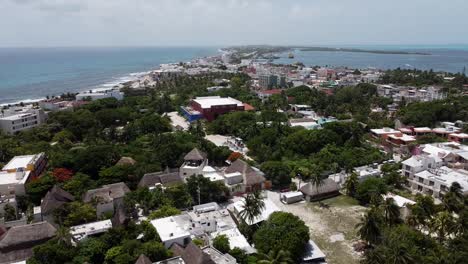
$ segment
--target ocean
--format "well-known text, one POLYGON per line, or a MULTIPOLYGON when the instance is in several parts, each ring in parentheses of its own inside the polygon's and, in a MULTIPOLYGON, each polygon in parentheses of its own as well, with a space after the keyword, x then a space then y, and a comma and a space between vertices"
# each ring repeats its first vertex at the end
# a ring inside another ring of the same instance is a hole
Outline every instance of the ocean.
MULTIPOLYGON (((196 58, 215 55, 219 53, 217 47, 173 47, 103 48, 0 48, 0 104, 20 102, 25 102, 67 92, 77 92, 92 89, 109 88, 119 83, 134 79, 143 73, 156 68, 163 63, 186 61, 196 58)), ((295 51, 295 59, 288 59, 286 53, 275 63, 289 63, 300 61, 307 65, 334 66, 345 66, 353 68, 371 68, 390 69, 399 67, 406 68, 431 69, 452 72, 461 72, 464 66, 468 66, 468 46, 427 46, 423 47, 407 46, 381 46, 377 47, 367 46, 345 46, 357 48, 391 50, 399 50, 432 53, 428 56, 418 55, 394 55, 342 52, 321 52, 311 51, 307 52, 295 51)))
POLYGON ((134 79, 143 73, 157 68, 160 64, 167 63, 186 61, 200 57, 212 56, 218 54, 218 48, 212 47, 165 47, 131 48, 126 48, 0 48, 0 104, 19 102, 26 102, 54 95, 59 95, 65 92, 74 92, 85 91, 90 89, 109 88, 117 84, 134 79))
POLYGON ((403 51, 423 53, 429 53, 430 55, 383 54, 348 52, 303 51, 297 50, 293 52, 295 57, 292 59, 288 59, 288 53, 279 54, 281 58, 274 61, 276 63, 286 63, 301 62, 306 65, 313 66, 317 65, 322 66, 342 66, 352 68, 358 68, 362 69, 366 68, 389 69, 401 68, 406 69, 415 69, 441 71, 455 73, 463 71, 464 67, 468 68, 468 45, 454 45, 452 46, 339 46, 342 48, 355 48, 371 50, 403 51))

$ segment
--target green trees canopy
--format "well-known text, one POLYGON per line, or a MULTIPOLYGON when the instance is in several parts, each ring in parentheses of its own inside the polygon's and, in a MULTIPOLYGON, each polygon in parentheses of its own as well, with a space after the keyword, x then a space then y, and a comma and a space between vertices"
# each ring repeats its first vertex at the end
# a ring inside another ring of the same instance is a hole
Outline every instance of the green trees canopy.
POLYGON ((218 250, 223 253, 228 253, 230 249, 230 246, 228 237, 225 235, 219 235, 213 239, 213 246, 218 250))
POLYGON ((295 260, 299 260, 303 255, 307 243, 309 239, 309 230, 305 223, 296 216, 292 214, 283 212, 274 212, 261 226, 255 234, 254 237, 254 242, 258 250, 263 253, 267 254, 271 251, 277 252, 281 250, 288 251, 291 253, 291 257, 295 260))

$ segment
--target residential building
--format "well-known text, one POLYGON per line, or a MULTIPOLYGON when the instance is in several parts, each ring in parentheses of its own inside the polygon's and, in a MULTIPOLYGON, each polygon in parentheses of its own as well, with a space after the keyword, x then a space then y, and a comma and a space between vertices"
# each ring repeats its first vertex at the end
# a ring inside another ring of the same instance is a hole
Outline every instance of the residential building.
POLYGON ((385 140, 387 139, 389 135, 401 134, 401 132, 397 130, 390 128, 383 128, 381 129, 371 129, 371 135, 376 138, 385 140))
POLYGON ((226 185, 229 189, 231 193, 241 193, 252 192, 258 190, 267 189, 268 185, 264 176, 264 173, 258 169, 250 166, 244 160, 238 159, 228 167, 224 170, 224 176, 226 179, 226 185))
POLYGON ((260 87, 268 89, 269 88, 280 87, 279 84, 280 83, 279 79, 277 75, 261 75, 258 77, 259 81, 259 85, 260 87))
POLYGON ((426 155, 416 155, 402 162, 402 172, 404 176, 409 178, 410 179, 411 179, 415 176, 414 175, 425 170, 439 167, 443 165, 443 161, 438 156, 426 155))
POLYGON ((259 98, 263 101, 265 101, 270 97, 273 95, 281 95, 284 90, 280 89, 270 89, 272 90, 267 90, 257 91, 256 93, 259 98))
POLYGON ((98 217, 101 217, 103 214, 108 213, 114 214, 115 209, 122 205, 124 197, 126 193, 130 192, 130 189, 122 182, 113 184, 105 185, 104 184, 101 188, 89 190, 84 194, 83 198, 83 202, 88 203, 96 202, 96 212, 98 217))
POLYGON ((43 110, 29 107, 19 108, 5 109, 1 111, 0 116, 0 130, 7 134, 13 134, 36 127, 45 122, 47 118, 47 116, 43 110))
POLYGON ((202 175, 203 173, 203 168, 208 165, 207 154, 195 148, 193 150, 188 153, 184 156, 184 162, 180 168, 179 174, 181 178, 185 181, 188 177, 195 175, 202 175))
POLYGON ((213 247, 207 247, 201 248, 196 245, 192 242, 191 242, 184 247, 178 244, 174 244, 170 249, 175 254, 173 258, 157 262, 155 264, 236 264, 237 262, 235 258, 228 254, 224 254, 220 252, 213 247))
POLYGON ((454 142, 467 144, 468 142, 468 134, 466 133, 459 133, 457 134, 453 133, 448 135, 448 140, 454 142))
POLYGON ((33 247, 46 242, 55 236, 56 232, 56 228, 49 223, 47 221, 42 222, 12 227, 4 234, 0 237, 0 264, 14 263, 27 260, 29 258, 33 255, 33 247))
POLYGON ((413 191, 433 196, 435 198, 440 198, 447 193, 452 183, 456 182, 460 184, 462 188, 464 195, 468 195, 468 171, 460 169, 452 169, 445 166, 440 167, 428 169, 417 173, 412 177, 408 177, 408 185, 413 191))
POLYGON ((243 217, 241 213, 244 209, 244 202, 245 198, 242 198, 230 205, 230 209, 229 210, 236 216, 243 219, 242 219, 246 224, 250 225, 254 225, 262 222, 268 219, 269 217, 272 213, 281 211, 274 203, 274 202, 267 198, 263 198, 264 206, 260 214, 253 219, 247 219, 243 218, 243 217))
POLYGON ((12 159, 4 166, 0 172, 0 195, 25 195, 25 185, 31 178, 38 177, 44 170, 46 166, 47 162, 45 153, 41 153, 33 155, 16 156, 12 159))
POLYGON ((89 223, 84 224, 70 227, 70 233, 72 236, 72 242, 75 244, 80 241, 92 236, 98 235, 106 232, 110 229, 112 228, 112 224, 111 220, 107 219, 107 220, 100 221, 89 223))
POLYGON ((181 183, 183 183, 183 179, 180 175, 179 169, 170 169, 168 168, 164 171, 144 174, 138 185, 139 189, 140 188, 144 187, 152 189, 159 186, 163 187, 167 187, 175 185, 181 183))
POLYGON ((117 90, 112 89, 112 90, 99 91, 95 91, 83 92, 76 95, 76 100, 79 101, 86 101, 88 100, 93 101, 101 99, 110 98, 114 98, 118 100, 123 100, 124 94, 124 93, 117 90))
POLYGON ((73 109, 74 105, 74 102, 61 99, 62 98, 53 98, 51 99, 43 100, 39 102, 39 106, 43 109, 47 111, 55 111, 68 110, 73 109))
POLYGON ((317 186, 311 183, 310 182, 300 188, 300 191, 304 194, 305 200, 309 202, 321 200, 336 196, 340 194, 339 190, 341 190, 339 186, 336 182, 329 178, 326 178, 321 185, 317 186))
POLYGON ((40 209, 40 219, 35 219, 42 221, 47 221, 52 224, 56 223, 55 222, 54 217, 54 211, 60 208, 67 203, 72 202, 75 200, 74 196, 69 193, 65 191, 56 184, 52 189, 48 191, 44 198, 42 199, 40 209))
POLYGON ((397 206, 399 207, 400 211, 400 218, 404 220, 410 215, 411 211, 409 207, 410 206, 415 204, 415 202, 411 200, 401 196, 390 193, 382 195, 382 197, 385 199, 392 198, 397 206))

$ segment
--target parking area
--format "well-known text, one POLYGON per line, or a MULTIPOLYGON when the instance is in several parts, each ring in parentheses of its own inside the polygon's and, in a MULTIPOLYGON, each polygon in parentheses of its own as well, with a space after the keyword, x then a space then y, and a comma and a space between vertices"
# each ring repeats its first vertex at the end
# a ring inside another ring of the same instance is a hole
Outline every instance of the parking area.
POLYGON ((288 205, 282 203, 279 198, 279 193, 275 192, 268 192, 267 195, 281 210, 291 213, 301 218, 309 228, 311 237, 327 256, 327 262, 331 264, 350 264, 359 263, 360 254, 354 251, 352 246, 357 240, 355 226, 360 221, 360 217, 365 213, 366 208, 361 206, 353 199, 343 195, 322 201, 323 204, 302 202, 288 205))

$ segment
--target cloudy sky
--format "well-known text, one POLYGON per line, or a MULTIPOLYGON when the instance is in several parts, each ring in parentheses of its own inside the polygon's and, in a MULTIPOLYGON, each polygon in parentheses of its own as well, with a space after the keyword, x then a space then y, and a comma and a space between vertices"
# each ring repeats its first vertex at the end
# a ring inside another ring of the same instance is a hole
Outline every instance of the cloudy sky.
POLYGON ((201 45, 274 44, 329 45, 374 44, 468 44, 468 21, 466 13, 468 9, 468 1, 464 0, 303 0, 0 0, 0 46, 14 47, 19 46, 162 46, 172 45, 185 46, 201 45))

